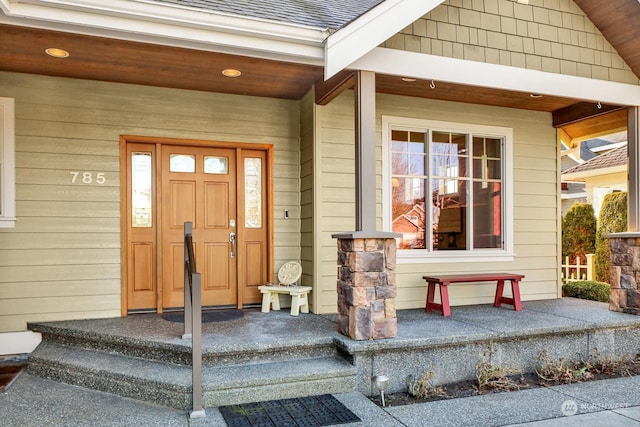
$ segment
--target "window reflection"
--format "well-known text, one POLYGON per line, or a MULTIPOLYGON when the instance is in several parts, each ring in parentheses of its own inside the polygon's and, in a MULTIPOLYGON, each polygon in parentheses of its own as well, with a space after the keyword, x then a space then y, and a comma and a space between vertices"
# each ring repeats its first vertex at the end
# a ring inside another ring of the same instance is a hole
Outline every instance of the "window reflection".
POLYGON ((502 248, 503 220, 502 178, 503 174, 503 137, 483 137, 465 133, 438 131, 417 132, 405 130, 392 130, 391 135, 391 163, 392 231, 403 234, 397 245, 400 249, 455 250, 502 248))

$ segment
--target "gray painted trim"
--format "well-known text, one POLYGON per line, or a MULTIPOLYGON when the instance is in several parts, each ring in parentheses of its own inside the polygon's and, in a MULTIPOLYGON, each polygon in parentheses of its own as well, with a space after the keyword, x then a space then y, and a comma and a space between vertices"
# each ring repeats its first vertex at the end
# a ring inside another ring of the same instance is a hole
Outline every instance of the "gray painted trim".
POLYGON ((332 234, 331 238, 338 239, 387 239, 398 238, 403 237, 401 233, 386 232, 378 231, 355 231, 353 232, 345 232, 332 234))
POLYGON ((376 110, 375 73, 360 70, 355 73, 355 139, 356 151, 355 155, 356 161, 356 231, 376 231, 376 147, 375 132, 376 110))
POLYGON ((628 108, 628 186, 627 196, 628 204, 628 223, 627 227, 629 232, 638 232, 640 225, 640 173, 639 169, 640 165, 640 107, 636 106, 628 108))
POLYGON ((615 233, 605 234, 604 237, 607 238, 640 238, 640 232, 621 232, 619 233, 615 233))

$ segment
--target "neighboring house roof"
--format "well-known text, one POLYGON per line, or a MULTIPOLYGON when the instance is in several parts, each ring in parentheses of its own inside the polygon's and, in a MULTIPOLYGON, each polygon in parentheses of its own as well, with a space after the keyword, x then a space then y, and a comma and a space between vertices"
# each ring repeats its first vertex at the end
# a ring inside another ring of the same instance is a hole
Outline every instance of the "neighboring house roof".
POLYGON ((608 140, 597 138, 592 140, 583 141, 580 146, 580 153, 581 159, 587 161, 592 159, 596 157, 596 153, 594 153, 593 148, 601 147, 612 144, 608 140))
POLYGON ((423 207, 419 204, 415 204, 412 208, 405 213, 400 215, 392 221, 394 225, 394 229, 398 230, 400 229, 395 227, 401 227, 404 222, 404 228, 402 228, 402 231, 408 231, 407 225, 410 224, 409 226, 421 231, 424 230, 425 218, 425 212, 423 207))
POLYGON ((627 146, 625 145, 597 156, 588 161, 573 167, 562 173, 562 179, 569 181, 575 179, 582 179, 586 177, 619 172, 626 170, 628 159, 627 146))
POLYGON ((153 2, 169 4, 199 9, 221 13, 302 25, 326 29, 337 30, 379 4, 385 0, 309 0, 303 1, 281 0, 152 0, 153 2))

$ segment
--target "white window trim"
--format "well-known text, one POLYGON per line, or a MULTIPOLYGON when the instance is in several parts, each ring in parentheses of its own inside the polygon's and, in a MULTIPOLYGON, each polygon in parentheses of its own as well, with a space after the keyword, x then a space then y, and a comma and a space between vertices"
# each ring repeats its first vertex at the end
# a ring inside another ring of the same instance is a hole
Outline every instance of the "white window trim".
POLYGON ((0 228, 10 228, 15 226, 16 219, 15 214, 15 107, 14 98, 0 98, 0 228))
POLYGON ((504 137, 505 142, 504 151, 504 171, 503 184, 504 206, 504 249, 480 249, 460 251, 455 251, 398 250, 397 259, 398 264, 409 263, 486 262, 513 261, 514 257, 513 200, 513 128, 420 119, 390 116, 382 116, 382 169, 383 183, 382 187, 383 207, 383 230, 391 231, 392 216, 390 179, 391 173, 391 130, 397 128, 422 132, 426 130, 437 131, 482 134, 504 137))

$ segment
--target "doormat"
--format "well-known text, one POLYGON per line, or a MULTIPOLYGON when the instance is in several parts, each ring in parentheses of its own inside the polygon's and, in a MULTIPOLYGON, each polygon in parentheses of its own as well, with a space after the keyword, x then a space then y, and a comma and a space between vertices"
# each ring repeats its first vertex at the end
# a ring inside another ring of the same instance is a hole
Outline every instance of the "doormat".
POLYGON ((26 363, 18 363, 15 362, 11 363, 0 363, 0 392, 4 392, 9 388, 26 367, 26 363))
MULTIPOLYGON (((207 323, 220 322, 238 319, 243 317, 243 311, 235 309, 233 310, 211 310, 202 312, 202 323, 207 323)), ((162 314, 162 318, 168 321, 180 323, 184 323, 184 312, 170 312, 162 314)))
POLYGON ((219 409, 229 427, 316 427, 350 423, 362 421, 358 417, 330 394, 325 395, 287 399, 227 406, 223 406, 219 409))

